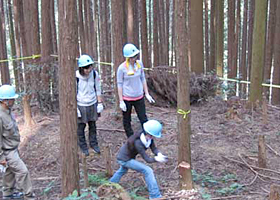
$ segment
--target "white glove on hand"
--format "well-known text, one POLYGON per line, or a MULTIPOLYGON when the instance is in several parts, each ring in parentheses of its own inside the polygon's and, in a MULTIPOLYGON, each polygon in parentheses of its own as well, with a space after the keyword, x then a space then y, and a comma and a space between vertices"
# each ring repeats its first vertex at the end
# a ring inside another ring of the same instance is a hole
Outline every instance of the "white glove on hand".
POLYGON ((0 165, 0 173, 5 173, 6 169, 7 168, 2 165, 0 165))
POLYGON ((79 109, 77 107, 77 117, 80 118, 81 117, 81 113, 79 109))
POLYGON ((150 104, 151 103, 155 103, 155 100, 148 94, 146 94, 146 97, 150 104))
POLYGON ((168 161, 168 158, 167 157, 160 153, 158 153, 157 156, 154 157, 157 162, 159 162, 163 163, 168 161))
POLYGON ((104 108, 102 103, 98 103, 97 108, 97 113, 101 113, 102 112, 104 108))
POLYGON ((126 105, 124 101, 120 101, 120 105, 119 106, 123 112, 126 112, 127 110, 126 105))

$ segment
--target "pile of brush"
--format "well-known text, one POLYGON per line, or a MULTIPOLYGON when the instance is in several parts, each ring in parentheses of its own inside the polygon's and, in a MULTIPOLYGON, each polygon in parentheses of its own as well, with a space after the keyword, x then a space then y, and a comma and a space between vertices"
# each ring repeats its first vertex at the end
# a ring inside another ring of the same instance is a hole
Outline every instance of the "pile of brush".
MULTIPOLYGON (((146 74, 147 83, 150 91, 154 95, 156 100, 159 104, 164 103, 167 105, 173 105, 173 106, 177 104, 177 73, 176 68, 166 67, 157 67, 147 71, 146 74)), ((193 104, 207 99, 215 96, 220 85, 220 82, 217 76, 212 74, 202 75, 204 74, 198 75, 193 74, 195 73, 191 73, 190 78, 190 103, 193 104)))

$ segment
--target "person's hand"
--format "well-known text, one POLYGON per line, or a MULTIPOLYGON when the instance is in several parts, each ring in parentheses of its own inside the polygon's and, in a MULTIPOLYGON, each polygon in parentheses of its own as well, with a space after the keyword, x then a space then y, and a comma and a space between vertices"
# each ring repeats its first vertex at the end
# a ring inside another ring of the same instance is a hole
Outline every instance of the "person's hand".
POLYGON ((77 117, 80 118, 81 117, 81 113, 79 109, 77 107, 77 117))
POLYGON ((7 163, 7 161, 6 160, 2 160, 1 162, 0 160, 0 166, 2 166, 6 167, 7 163))
POLYGON ((146 94, 146 97, 150 104, 151 103, 155 103, 155 100, 148 94, 146 94))
POLYGON ((120 105, 119 106, 123 112, 126 112, 127 110, 126 105, 124 101, 120 101, 120 105))
POLYGON ((163 163, 168 161, 168 158, 167 157, 160 153, 158 153, 157 156, 154 157, 157 162, 159 162, 163 163))
POLYGON ((97 113, 101 113, 102 112, 104 108, 102 103, 98 103, 97 108, 97 113))

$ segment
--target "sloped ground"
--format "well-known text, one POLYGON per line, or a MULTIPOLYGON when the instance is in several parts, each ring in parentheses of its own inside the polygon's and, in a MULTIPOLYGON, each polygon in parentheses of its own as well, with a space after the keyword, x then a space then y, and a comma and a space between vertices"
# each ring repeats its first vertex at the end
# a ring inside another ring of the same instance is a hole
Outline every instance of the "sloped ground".
MULTIPOLYGON (((219 199, 225 195, 229 199, 250 199, 259 200, 268 199, 268 193, 272 183, 280 184, 279 154, 280 150, 279 144, 280 140, 280 109, 268 105, 267 112, 267 124, 261 110, 250 111, 246 109, 243 102, 237 100, 233 105, 217 99, 212 99, 207 102, 191 107, 191 126, 192 130, 191 141, 193 177, 196 189, 200 191, 204 199, 219 199), (258 165, 257 160, 258 152, 258 135, 265 135, 267 147, 267 170, 249 167, 258 165)), ((19 112, 18 120, 22 137, 22 142, 20 150, 23 159, 30 170, 35 191, 39 199, 55 200, 60 198, 60 183, 59 124, 59 118, 58 114, 46 116, 35 114, 36 125, 30 130, 24 130, 22 118, 19 112)), ((177 159, 177 116, 175 108, 166 108, 147 105, 147 114, 150 119, 157 119, 164 124, 163 137, 156 141, 158 148, 170 158, 166 164, 155 163, 151 165, 157 177, 162 193, 174 199, 179 199, 177 159)), ((118 168, 115 158, 119 148, 125 141, 126 137, 123 131, 121 119, 113 112, 112 105, 108 105, 98 121, 98 138, 101 150, 105 145, 109 145, 112 153, 114 171, 118 168)), ((148 194, 145 185, 144 180, 138 173, 130 171, 122 180, 120 184, 128 191, 134 191, 140 196, 147 198, 148 194)), ((92 151, 88 161, 89 174, 105 172, 105 162, 102 155, 95 155, 92 151)), ((134 113, 132 122, 136 129, 139 121, 134 113)))

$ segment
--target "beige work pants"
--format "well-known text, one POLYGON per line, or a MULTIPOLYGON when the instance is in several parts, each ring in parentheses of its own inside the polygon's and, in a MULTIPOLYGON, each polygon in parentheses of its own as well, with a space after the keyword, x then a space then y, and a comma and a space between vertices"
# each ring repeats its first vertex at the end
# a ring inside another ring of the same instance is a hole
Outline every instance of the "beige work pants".
POLYGON ((7 196, 13 193, 14 189, 18 189, 24 193, 25 194, 30 194, 32 191, 32 185, 30 177, 29 172, 25 164, 19 156, 18 150, 16 148, 15 150, 5 151, 4 154, 6 158, 7 162, 7 168, 5 174, 4 172, 3 181, 3 196, 7 196))

